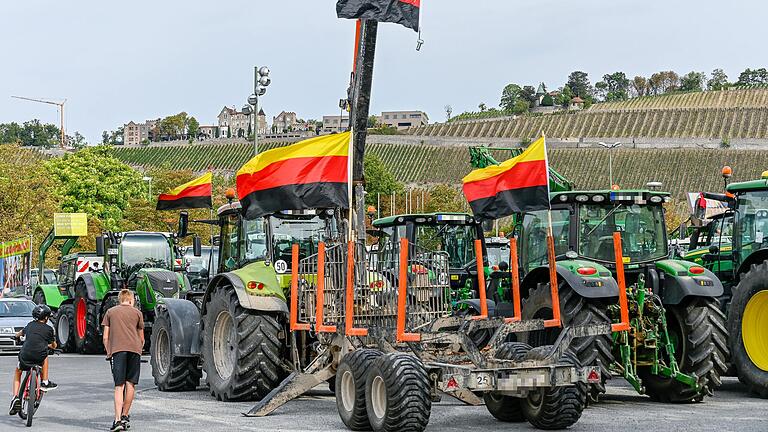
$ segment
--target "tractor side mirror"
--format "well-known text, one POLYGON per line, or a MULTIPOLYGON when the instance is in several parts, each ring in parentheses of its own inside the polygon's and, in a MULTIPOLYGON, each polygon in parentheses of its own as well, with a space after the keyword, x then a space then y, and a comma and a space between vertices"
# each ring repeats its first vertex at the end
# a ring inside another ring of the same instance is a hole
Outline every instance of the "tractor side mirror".
POLYGON ((200 257, 202 254, 202 248, 201 239, 198 235, 193 238, 193 253, 195 257, 200 257))
POLYGON ((187 211, 182 211, 179 215, 178 232, 177 234, 179 238, 183 238, 188 235, 189 215, 187 211))
POLYGON ((99 236, 95 238, 96 250, 96 254, 99 256, 105 256, 106 253, 105 240, 103 236, 99 236))
POLYGON ((720 251, 719 247, 716 245, 711 245, 709 248, 709 253, 713 255, 718 255, 720 251))

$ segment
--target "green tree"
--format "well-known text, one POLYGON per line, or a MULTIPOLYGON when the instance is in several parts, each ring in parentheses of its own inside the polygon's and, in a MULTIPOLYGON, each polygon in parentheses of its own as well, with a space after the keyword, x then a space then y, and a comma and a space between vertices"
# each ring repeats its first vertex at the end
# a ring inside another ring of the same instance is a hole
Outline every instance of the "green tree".
POLYGON ((680 79, 680 91, 703 91, 705 84, 706 80, 706 76, 704 72, 698 72, 692 71, 687 74, 683 75, 680 79))
POLYGON ((765 68, 755 69, 746 68, 740 75, 738 81, 734 84, 739 85, 753 85, 768 84, 768 72, 765 68))
POLYGON ((378 156, 369 153, 365 155, 364 164, 364 169, 366 196, 366 205, 377 205, 377 193, 382 195, 402 192, 403 188, 402 183, 398 182, 391 171, 378 156))
POLYGON ((480 111, 481 112, 485 112, 487 110, 487 106, 486 104, 481 102, 478 106, 478 108, 480 111))
POLYGON ((520 98, 520 96, 522 89, 519 85, 515 84, 509 84, 504 87, 501 98, 500 106, 504 111, 511 112, 514 110, 516 104, 520 98))
POLYGON ((523 86, 522 90, 520 94, 521 99, 525 100, 528 104, 529 108, 533 106, 536 99, 537 101, 536 90, 533 86, 527 85, 528 86, 523 86))
POLYGON ((200 125, 197 119, 193 116, 188 118, 187 123, 187 134, 190 141, 197 139, 199 131, 200 125))
POLYGON ((61 210, 65 212, 85 212, 91 217, 98 218, 107 229, 119 229, 125 211, 129 206, 129 199, 145 196, 146 187, 141 174, 112 156, 108 147, 90 147, 74 153, 46 161, 44 167, 47 173, 58 183, 54 190, 61 203, 61 210))
POLYGON ((574 96, 569 86, 564 86, 560 91, 560 95, 557 100, 557 104, 564 108, 568 108, 574 96))
POLYGON ((630 81, 626 76, 624 72, 614 72, 614 73, 604 75, 602 81, 595 84, 595 88, 598 93, 606 102, 627 100, 629 96, 630 81))
POLYGON ((530 104, 527 100, 523 99, 521 99, 516 102, 514 108, 513 106, 512 113, 515 114, 521 114, 526 113, 528 112, 530 108, 530 104))
POLYGON ((673 71, 663 71, 652 74, 649 80, 649 85, 650 93, 656 95, 673 92, 679 90, 680 86, 680 78, 678 74, 673 71))
POLYGON ((102 132, 102 145, 107 145, 111 144, 110 141, 110 136, 109 132, 105 130, 105 131, 102 132))
POLYGON ((367 128, 373 128, 377 127, 378 123, 378 118, 374 115, 372 115, 368 117, 367 124, 367 128))
POLYGON ((728 78, 723 69, 718 68, 713 70, 711 74, 711 78, 707 82, 707 90, 722 90, 728 88, 730 85, 728 78))
POLYGON ((632 92, 635 97, 640 97, 648 95, 648 79, 642 76, 635 76, 632 81, 632 92))
POLYGON ((568 77, 565 87, 569 88, 574 96, 578 96, 583 99, 592 95, 593 90, 587 73, 582 71, 573 71, 568 77))
POLYGON ((464 204, 465 200, 456 188, 445 184, 441 184, 436 186, 429 191, 429 198, 425 210, 428 212, 462 212, 465 208, 464 204))
POLYGON ((14 122, 6 124, 0 124, 0 144, 18 144, 25 146, 45 147, 47 148, 58 145, 61 138, 59 127, 51 124, 42 124, 39 120, 36 119, 22 123, 23 125, 14 122))
POLYGON ((553 97, 548 94, 547 94, 542 98, 542 104, 540 105, 549 107, 550 106, 554 106, 554 101, 553 97))

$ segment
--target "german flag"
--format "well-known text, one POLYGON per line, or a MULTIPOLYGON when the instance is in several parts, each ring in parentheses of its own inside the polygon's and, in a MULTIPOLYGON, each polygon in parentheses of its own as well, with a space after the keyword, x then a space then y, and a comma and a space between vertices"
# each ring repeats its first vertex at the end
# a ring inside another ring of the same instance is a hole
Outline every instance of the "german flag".
POLYGON ((380 22, 390 22, 397 23, 414 30, 418 32, 419 26, 419 17, 421 0, 338 0, 336 8, 338 18, 361 19, 368 19, 380 22))
POLYGON ((545 138, 542 136, 518 156, 502 163, 473 171, 463 179, 463 191, 476 217, 481 220, 501 218, 515 213, 545 209, 549 209, 549 192, 548 167, 545 138))
POLYGON ((249 219, 284 210, 293 210, 342 207, 348 208, 348 167, 351 132, 346 132, 309 139, 289 146, 273 149, 260 154, 249 161, 238 171, 236 180, 238 196, 242 205, 242 212, 249 219))
POLYGON ((212 192, 212 173, 208 172, 202 176, 180 186, 164 194, 159 195, 156 210, 170 210, 200 208, 212 208, 212 202, 211 198, 212 192))

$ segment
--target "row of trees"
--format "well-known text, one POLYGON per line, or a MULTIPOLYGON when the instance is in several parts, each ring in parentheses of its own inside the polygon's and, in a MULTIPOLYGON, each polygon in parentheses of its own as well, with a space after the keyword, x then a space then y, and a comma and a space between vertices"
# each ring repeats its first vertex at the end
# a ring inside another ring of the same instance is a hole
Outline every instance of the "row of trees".
MULTIPOLYGON (((61 137, 61 132, 58 126, 51 124, 47 124, 41 123, 37 118, 20 124, 13 122, 0 124, 0 144, 17 144, 23 146, 29 146, 47 148, 55 147, 60 145, 61 137)), ((65 143, 69 146, 78 148, 86 145, 86 140, 78 131, 73 134, 65 136, 65 143)))

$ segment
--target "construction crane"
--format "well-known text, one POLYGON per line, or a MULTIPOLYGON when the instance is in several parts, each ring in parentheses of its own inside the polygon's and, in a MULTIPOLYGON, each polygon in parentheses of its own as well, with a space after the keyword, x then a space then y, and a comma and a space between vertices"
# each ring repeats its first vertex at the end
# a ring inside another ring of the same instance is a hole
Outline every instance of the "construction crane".
POLYGON ((61 148, 65 147, 65 137, 66 139, 64 120, 64 106, 66 102, 66 99, 60 102, 53 101, 49 100, 39 99, 17 96, 11 96, 13 98, 35 102, 48 104, 57 106, 59 110, 60 116, 60 127, 61 135, 60 146, 61 148))

